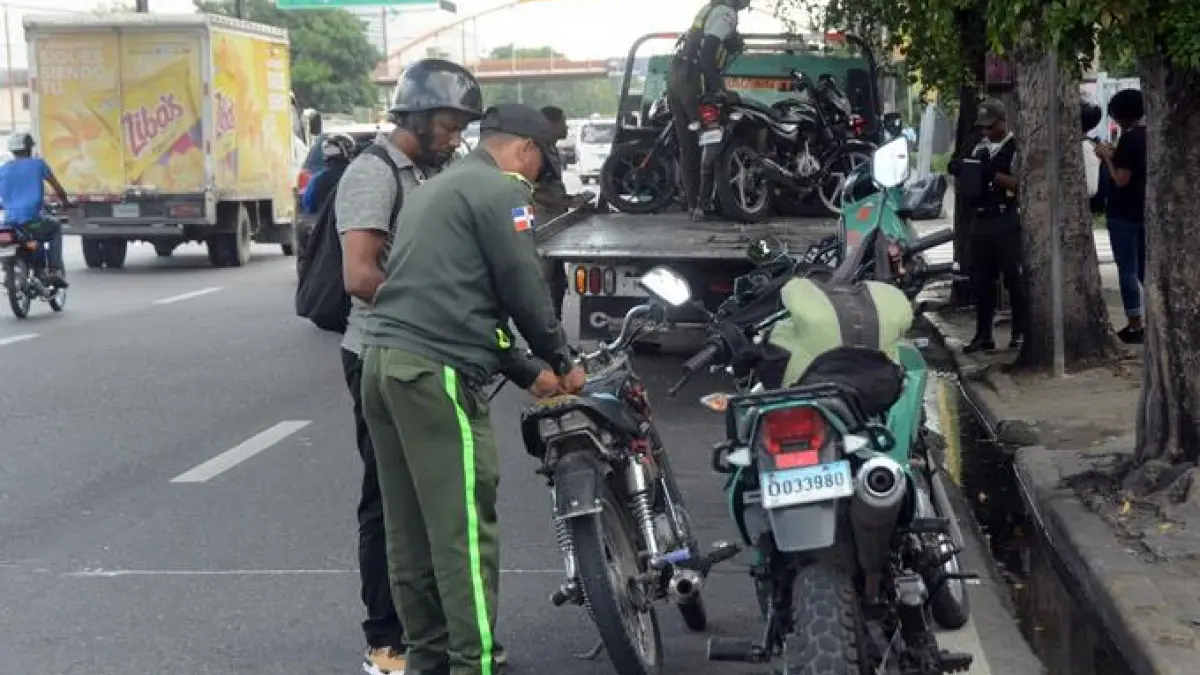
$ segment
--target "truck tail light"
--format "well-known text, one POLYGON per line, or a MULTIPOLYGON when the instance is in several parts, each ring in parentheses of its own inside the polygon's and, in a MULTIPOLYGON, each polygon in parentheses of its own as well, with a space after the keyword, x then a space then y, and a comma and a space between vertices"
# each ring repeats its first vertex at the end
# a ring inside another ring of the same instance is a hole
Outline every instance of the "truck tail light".
POLYGON ((772 411, 766 414, 762 422, 760 438, 769 455, 773 456, 777 466, 781 469, 811 466, 819 463, 819 452, 826 440, 826 425, 822 416, 815 408, 801 406, 772 411))
POLYGON ((610 295, 614 295, 616 292, 616 271, 612 268, 605 268, 603 275, 603 289, 605 294, 610 295))
POLYGON ((579 266, 575 268, 574 279, 575 290, 576 294, 582 296, 587 294, 588 287, 587 282, 587 269, 583 266, 579 266))
POLYGON ((312 173, 306 169, 302 169, 298 175, 297 180, 297 191, 302 192, 305 190, 312 177, 312 173))
POLYGON ((598 267, 593 267, 589 270, 588 277, 588 286, 589 290, 592 295, 598 295, 602 292, 603 278, 603 271, 598 267))
POLYGON ((719 110, 716 106, 708 104, 701 104, 699 107, 699 118, 707 125, 714 125, 718 123, 720 116, 719 110))

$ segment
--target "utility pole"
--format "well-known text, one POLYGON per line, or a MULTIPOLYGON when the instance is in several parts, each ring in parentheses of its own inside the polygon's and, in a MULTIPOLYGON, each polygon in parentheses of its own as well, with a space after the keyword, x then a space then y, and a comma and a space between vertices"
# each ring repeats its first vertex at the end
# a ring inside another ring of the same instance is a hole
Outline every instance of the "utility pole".
POLYGON ((148 4, 149 0, 136 0, 135 11, 139 13, 149 13, 148 4))
POLYGON ((237 18, 242 19, 246 19, 246 0, 235 0, 235 14, 237 18))
POLYGON ((4 28, 5 32, 6 60, 6 81, 9 101, 10 123, 10 131, 15 134, 16 128, 16 107, 15 103, 16 89, 14 85, 14 79, 12 63, 12 43, 9 20, 9 12, 6 4, 3 11, 4 28))

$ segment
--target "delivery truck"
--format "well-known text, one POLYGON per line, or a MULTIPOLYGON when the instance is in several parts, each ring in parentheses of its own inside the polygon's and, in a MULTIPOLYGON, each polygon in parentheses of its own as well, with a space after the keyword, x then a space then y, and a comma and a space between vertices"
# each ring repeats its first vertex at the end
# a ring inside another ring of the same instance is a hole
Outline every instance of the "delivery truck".
POLYGON ((31 16, 24 20, 32 84, 31 119, 40 151, 79 207, 65 232, 80 235, 87 266, 122 268, 129 241, 151 242, 160 256, 168 256, 181 242, 204 242, 212 266, 243 266, 251 259, 251 241, 280 244, 285 254, 293 254, 295 156, 307 133, 291 92, 288 35, 281 29, 217 15, 122 14, 107 16, 31 16))

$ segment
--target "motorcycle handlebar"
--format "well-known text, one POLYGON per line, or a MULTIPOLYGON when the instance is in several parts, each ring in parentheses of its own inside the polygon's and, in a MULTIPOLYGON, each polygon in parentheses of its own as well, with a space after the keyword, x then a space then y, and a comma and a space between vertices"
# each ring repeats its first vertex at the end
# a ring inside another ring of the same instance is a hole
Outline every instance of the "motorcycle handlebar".
POLYGON ((953 241, 954 237, 954 233, 953 229, 948 228, 922 238, 918 238, 908 249, 908 255, 914 255, 947 243, 953 241))
POLYGON ((668 396, 674 397, 695 372, 711 365, 717 360, 723 351, 720 345, 710 342, 698 352, 689 358, 683 365, 684 374, 668 391, 668 396))

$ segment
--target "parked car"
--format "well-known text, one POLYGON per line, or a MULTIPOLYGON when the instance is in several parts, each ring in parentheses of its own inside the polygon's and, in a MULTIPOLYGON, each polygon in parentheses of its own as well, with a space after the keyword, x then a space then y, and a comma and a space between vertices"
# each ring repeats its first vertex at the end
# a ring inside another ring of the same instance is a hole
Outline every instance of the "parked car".
MULTIPOLYGON (((322 148, 323 140, 330 135, 339 133, 348 135, 355 140, 355 156, 372 143, 380 132, 391 132, 392 126, 389 122, 381 124, 357 124, 338 127, 327 127, 313 139, 302 167, 297 175, 295 192, 296 206, 295 247, 297 254, 297 274, 302 276, 304 255, 317 215, 304 212, 301 203, 304 191, 311 179, 325 168, 325 160, 322 148)), ((474 124, 476 133, 474 142, 468 138, 470 126, 464 136, 464 142, 457 151, 456 157, 462 157, 473 148, 478 139, 478 125, 474 124)))

